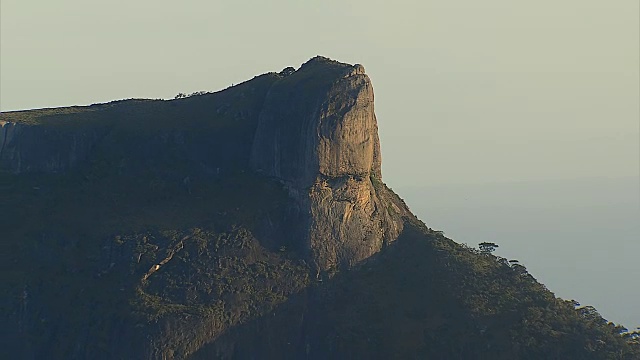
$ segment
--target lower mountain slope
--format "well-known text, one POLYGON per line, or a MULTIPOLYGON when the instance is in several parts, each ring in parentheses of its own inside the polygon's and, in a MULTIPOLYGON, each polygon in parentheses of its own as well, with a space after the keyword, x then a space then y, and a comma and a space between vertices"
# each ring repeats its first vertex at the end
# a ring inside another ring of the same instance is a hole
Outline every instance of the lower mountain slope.
MULTIPOLYGON (((223 179, 195 179, 188 190, 181 184, 159 190, 137 178, 138 184, 118 177, 89 181, 79 177, 56 176, 46 180, 50 187, 41 186, 43 177, 2 175, 2 187, 13 186, 15 198, 4 196, 1 203, 4 252, 2 294, 4 352, 15 358, 116 359, 139 358, 238 358, 424 358, 447 359, 638 359, 640 348, 637 337, 602 319, 594 309, 557 298, 518 265, 458 244, 407 214, 403 231, 396 241, 350 270, 337 271, 321 280, 287 236, 290 202, 281 184, 268 179, 239 173, 223 179)), ((402 201, 385 188, 389 201, 403 207, 402 201)))
POLYGON ((329 282, 315 286, 276 309, 273 313, 228 332, 196 353, 195 358, 257 358, 266 353, 271 358, 325 359, 329 358, 430 359, 638 359, 638 339, 622 335, 625 329, 607 322, 591 307, 578 307, 575 302, 558 299, 524 270, 493 256, 458 244, 436 232, 430 230, 417 220, 411 219, 399 239, 391 246, 356 269, 337 276, 329 282))

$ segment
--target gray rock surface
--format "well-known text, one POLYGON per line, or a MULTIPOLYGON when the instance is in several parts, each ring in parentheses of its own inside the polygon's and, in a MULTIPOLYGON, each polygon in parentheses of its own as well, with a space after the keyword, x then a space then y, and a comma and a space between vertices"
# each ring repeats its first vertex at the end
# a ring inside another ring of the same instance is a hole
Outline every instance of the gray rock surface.
POLYGON ((308 215, 308 221, 301 222, 311 254, 311 259, 319 272, 352 266, 381 250, 384 244, 396 239, 403 227, 399 207, 390 203, 386 189, 381 183, 381 159, 376 116, 374 112, 374 95, 371 83, 362 65, 348 65, 317 56, 304 64, 294 73, 274 84, 267 96, 259 120, 252 151, 251 164, 253 169, 283 181, 303 213, 308 215))
POLYGON ((299 222, 290 234, 320 276, 342 267, 350 267, 381 250, 384 245, 396 239, 402 228, 402 217, 407 211, 405 205, 391 201, 393 197, 381 181, 381 159, 373 87, 362 65, 349 65, 318 56, 303 64, 298 70, 288 68, 280 74, 259 77, 221 93, 171 101, 126 101, 97 106, 38 110, 5 114, 0 133, 0 169, 14 173, 35 172, 64 172, 90 158, 93 150, 99 149, 102 157, 117 165, 116 171, 131 175, 146 167, 168 179, 175 175, 181 179, 198 170, 197 166, 184 166, 189 160, 201 167, 225 171, 235 166, 242 170, 249 166, 255 171, 280 180, 288 189, 299 222), (225 106, 237 114, 256 114, 249 116, 229 116, 214 110, 225 106), (176 142, 159 141, 175 135, 176 142))
POLYGON ((97 128, 80 127, 76 128, 66 127, 61 128, 44 125, 30 125, 4 121, 0 121, 0 168, 13 173, 36 172, 45 172, 50 173, 63 172, 73 167, 88 157, 92 148, 104 132, 97 128))
POLYGON ((270 176, 277 177, 299 188, 311 186, 318 175, 337 177, 346 175, 375 176, 380 177, 380 150, 374 106, 373 88, 361 65, 351 66, 317 56, 301 66, 299 70, 274 84, 268 94, 261 112, 252 151, 252 167, 270 176))

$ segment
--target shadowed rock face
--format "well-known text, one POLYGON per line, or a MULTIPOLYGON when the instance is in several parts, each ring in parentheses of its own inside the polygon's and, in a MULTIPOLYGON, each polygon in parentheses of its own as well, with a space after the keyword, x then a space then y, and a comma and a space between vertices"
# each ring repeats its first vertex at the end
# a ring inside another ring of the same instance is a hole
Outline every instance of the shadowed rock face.
POLYGON ((67 171, 86 159, 91 149, 105 132, 98 127, 91 127, 83 126, 76 128, 58 128, 44 125, 33 126, 10 122, 0 121, 0 167, 14 173, 33 172, 42 172, 53 173, 67 171))
POLYGON ((321 272, 344 266, 349 267, 379 251, 385 243, 396 239, 401 229, 401 219, 391 214, 391 207, 386 206, 384 190, 375 188, 373 182, 381 180, 380 149, 374 105, 374 95, 372 85, 362 66, 343 64, 317 56, 301 66, 299 70, 276 83, 269 92, 260 116, 252 151, 251 164, 253 169, 280 179, 288 186, 290 193, 308 219, 302 223, 313 262, 321 272))

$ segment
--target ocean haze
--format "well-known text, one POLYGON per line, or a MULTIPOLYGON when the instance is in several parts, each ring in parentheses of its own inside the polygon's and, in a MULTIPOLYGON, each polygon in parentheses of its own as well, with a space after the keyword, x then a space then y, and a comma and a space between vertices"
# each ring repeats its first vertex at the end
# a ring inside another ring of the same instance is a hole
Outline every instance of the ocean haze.
POLYGON ((640 314, 636 301, 640 297, 638 255, 640 251, 640 244, 637 240, 640 232, 640 178, 586 178, 567 180, 446 185, 417 187, 402 187, 395 189, 407 202, 412 211, 427 222, 430 227, 444 231, 447 236, 473 247, 482 242, 494 242, 499 245, 496 255, 520 261, 529 272, 558 296, 567 299, 576 299, 583 305, 594 305, 605 318, 633 329, 640 326, 640 314))

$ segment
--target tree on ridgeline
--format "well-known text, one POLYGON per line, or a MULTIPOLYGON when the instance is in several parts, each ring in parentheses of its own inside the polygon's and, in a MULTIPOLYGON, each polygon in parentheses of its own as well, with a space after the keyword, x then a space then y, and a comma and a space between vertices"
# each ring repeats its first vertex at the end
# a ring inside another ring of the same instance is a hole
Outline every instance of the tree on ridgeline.
POLYGON ((499 247, 498 245, 492 242, 481 242, 483 243, 479 243, 479 248, 481 253, 486 254, 490 254, 494 252, 497 247, 499 247))

